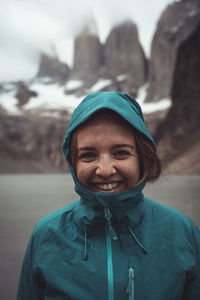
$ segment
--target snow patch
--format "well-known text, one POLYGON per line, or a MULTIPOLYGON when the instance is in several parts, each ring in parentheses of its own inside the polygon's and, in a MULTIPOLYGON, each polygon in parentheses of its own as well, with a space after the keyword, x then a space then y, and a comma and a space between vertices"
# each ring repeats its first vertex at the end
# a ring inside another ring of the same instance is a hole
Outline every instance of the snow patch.
POLYGON ((4 91, 7 92, 14 91, 12 90, 17 90, 16 86, 17 85, 11 82, 3 82, 2 86, 4 91))
MULTIPOLYGON (((34 82, 28 87, 33 91, 34 91, 39 95, 36 97, 31 97, 28 103, 23 106, 23 110, 26 111, 34 109, 40 109, 44 111, 39 114, 44 116, 48 116, 59 117, 59 113, 53 112, 53 110, 57 111, 62 109, 67 110, 71 113, 73 112, 75 108, 79 105, 86 95, 79 97, 73 94, 67 96, 63 87, 57 84, 47 84, 45 85, 40 82, 34 82), (49 112, 45 112, 46 109, 49 112)), ((167 98, 162 99, 156 102, 145 103, 145 101, 148 85, 146 84, 139 89, 138 93, 137 102, 141 105, 143 113, 147 114, 168 109, 171 105, 171 100, 167 98)), ((15 97, 16 91, 12 89, 12 91, 1 93, 0 98, 0 104, 9 114, 13 114, 17 115, 21 114, 21 110, 17 107, 18 101, 15 97)), ((108 79, 101 79, 96 82, 91 89, 92 92, 95 92, 112 83, 112 81, 108 79)))
POLYGON ((175 33, 178 32, 179 28, 179 26, 175 26, 171 28, 171 33, 175 33))
POLYGON ((32 97, 27 104, 25 104, 23 108, 26 110, 34 109, 39 108, 53 110, 57 110, 66 109, 70 112, 74 110, 77 105, 82 101, 83 97, 77 97, 74 95, 66 95, 63 88, 56 84, 51 84, 45 85, 45 86, 38 83, 35 83, 30 86, 31 90, 35 91, 39 94, 38 95, 37 97, 32 97))
POLYGON ((14 92, 11 92, 7 93, 1 94, 0 99, 0 106, 1 106, 6 110, 8 114, 13 115, 20 115, 21 113, 18 107, 17 108, 18 101, 15 97, 15 93, 14 92))
POLYGON ((40 116, 47 117, 59 118, 60 116, 59 112, 55 111, 42 111, 40 114, 40 116))
POLYGON ((147 102, 149 103, 144 102, 146 97, 147 92, 148 84, 144 84, 138 91, 138 95, 137 100, 141 107, 144 114, 148 114, 153 113, 159 111, 165 110, 170 108, 172 103, 170 98, 165 98, 158 100, 160 101, 154 102, 147 102))
POLYGON ((147 84, 145 84, 139 88, 138 91, 137 96, 137 100, 140 105, 143 103, 144 103, 147 93, 148 86, 150 85, 147 84))
POLYGON ((52 78, 50 77, 49 77, 45 76, 47 77, 42 77, 38 79, 39 82, 45 84, 51 83, 52 82, 52 78))
POLYGON ((198 15, 198 11, 194 9, 192 10, 188 13, 188 17, 194 17, 198 15))
POLYGON ((90 92, 93 93, 101 90, 112 83, 112 80, 108 79, 100 79, 91 87, 90 92))
POLYGON ((122 81, 128 78, 128 74, 120 74, 122 75, 118 75, 116 79, 118 81, 122 81))
POLYGON ((65 88, 66 91, 76 89, 82 86, 83 85, 83 81, 81 80, 70 80, 66 83, 65 88))
POLYGON ((159 111, 165 110, 170 108, 171 106, 171 100, 168 98, 164 98, 156 102, 146 103, 144 103, 141 105, 143 113, 146 114, 153 113, 159 111))

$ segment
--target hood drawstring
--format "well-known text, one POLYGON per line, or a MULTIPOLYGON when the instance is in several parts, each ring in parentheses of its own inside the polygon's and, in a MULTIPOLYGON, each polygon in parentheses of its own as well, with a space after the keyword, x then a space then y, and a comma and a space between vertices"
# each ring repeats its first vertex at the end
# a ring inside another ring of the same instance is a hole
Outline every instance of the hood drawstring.
MULTIPOLYGON (((128 277, 129 277, 128 283, 126 291, 127 294, 129 294, 129 300, 134 300, 135 298, 134 293, 135 285, 134 287, 135 272, 133 268, 133 267, 130 266, 129 269, 129 273, 128 277)), ((129 225, 128 228, 128 229, 131 234, 136 242, 144 252, 146 254, 148 252, 146 248, 142 245, 136 236, 133 230, 129 225)))
MULTIPOLYGON (((105 214, 105 218, 107 222, 109 231, 113 240, 118 240, 117 234, 116 233, 111 223, 111 219, 112 215, 109 208, 105 208, 104 210, 105 214)), ((87 260, 88 257, 87 252, 88 245, 87 240, 87 226, 85 223, 84 230, 84 249, 83 260, 87 260)), ((147 250, 141 243, 136 236, 133 230, 129 225, 128 227, 129 231, 135 240, 136 242, 145 253, 149 252, 147 250)))
POLYGON ((107 222, 110 234, 113 240, 118 240, 117 234, 116 233, 113 227, 112 228, 111 219, 112 215, 109 208, 105 208, 104 210, 105 214, 105 218, 107 222))
MULTIPOLYGON (((113 227, 112 228, 111 219, 112 215, 109 208, 106 208, 104 209, 105 213, 105 218, 107 222, 109 230, 110 233, 113 240, 118 240, 117 234, 116 233, 113 227)), ((88 259, 87 250, 88 246, 87 237, 87 226, 85 223, 84 230, 84 249, 83 260, 87 260, 88 259)), ((146 248, 142 245, 136 236, 133 230, 129 225, 128 228, 131 234, 135 240, 142 250, 146 253, 148 252, 146 248)))
POLYGON ((128 228, 131 234, 135 240, 142 250, 146 253, 149 252, 147 250, 140 242, 137 238, 133 230, 129 225, 128 228))
POLYGON ((129 300, 134 300, 134 277, 135 277, 134 273, 134 269, 131 267, 129 267, 129 280, 128 285, 126 291, 127 294, 129 294, 129 300))
POLYGON ((87 255, 87 247, 88 249, 87 240, 87 226, 85 223, 84 230, 84 251, 83 260, 87 260, 88 256, 87 255))
MULTIPOLYGON (((118 240, 118 238, 116 233, 113 227, 112 228, 111 219, 112 215, 109 208, 105 208, 104 210, 105 214, 105 218, 107 222, 109 231, 111 236, 113 240, 118 240)), ((84 230, 84 249, 83 260, 87 260, 88 258, 87 251, 88 247, 87 238, 87 226, 85 223, 84 230)))

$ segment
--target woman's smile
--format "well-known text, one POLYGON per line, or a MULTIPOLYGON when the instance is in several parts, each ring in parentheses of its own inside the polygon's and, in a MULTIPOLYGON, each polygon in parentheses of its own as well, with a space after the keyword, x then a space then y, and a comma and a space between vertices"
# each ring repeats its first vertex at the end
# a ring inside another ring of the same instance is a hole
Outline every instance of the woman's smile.
POLYGON ((119 181, 117 182, 101 183, 92 183, 97 193, 98 191, 101 192, 112 193, 117 192, 116 189, 120 187, 120 186, 123 182, 124 181, 119 181))
POLYGON ((77 145, 76 170, 76 174, 78 179, 85 187, 94 192, 113 193, 119 193, 131 188, 136 185, 140 178, 138 155, 136 149, 135 141, 132 130, 126 122, 120 117, 118 115, 99 113, 93 118, 91 118, 82 125, 80 127, 77 131, 76 141, 77 145))

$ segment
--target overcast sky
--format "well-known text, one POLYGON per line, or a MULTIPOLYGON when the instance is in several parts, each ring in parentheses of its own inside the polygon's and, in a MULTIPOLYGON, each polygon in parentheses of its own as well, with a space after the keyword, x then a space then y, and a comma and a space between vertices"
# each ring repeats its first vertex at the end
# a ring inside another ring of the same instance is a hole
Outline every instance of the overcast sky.
POLYGON ((153 0, 149 1, 145 0, 0 0, 0 81, 26 79, 33 77, 37 71, 40 51, 43 51, 49 54, 54 53, 62 60, 72 65, 73 38, 89 20, 96 19, 98 33, 102 42, 104 42, 112 27, 126 19, 131 19, 138 25, 139 37, 147 56, 149 56, 151 40, 158 20, 162 12, 166 6, 175 1, 169 0, 153 0))

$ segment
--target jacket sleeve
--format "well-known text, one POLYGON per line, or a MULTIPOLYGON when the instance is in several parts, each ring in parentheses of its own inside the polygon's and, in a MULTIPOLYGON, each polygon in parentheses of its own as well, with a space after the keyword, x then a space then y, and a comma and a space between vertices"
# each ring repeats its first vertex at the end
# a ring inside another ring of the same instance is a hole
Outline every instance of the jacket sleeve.
POLYGON ((195 263, 192 267, 190 272, 188 272, 187 281, 183 294, 182 300, 195 300, 200 299, 200 232, 198 228, 194 225, 193 224, 192 233, 193 247, 194 251, 195 263))
POLYGON ((37 260, 37 254, 39 247, 39 243, 37 243, 37 238, 36 240, 35 232, 33 232, 29 241, 24 258, 24 260, 22 266, 20 278, 18 287, 17 300, 41 300, 43 299, 42 294, 43 286, 44 286, 42 281, 41 278, 39 268, 38 270, 36 262, 37 260))

